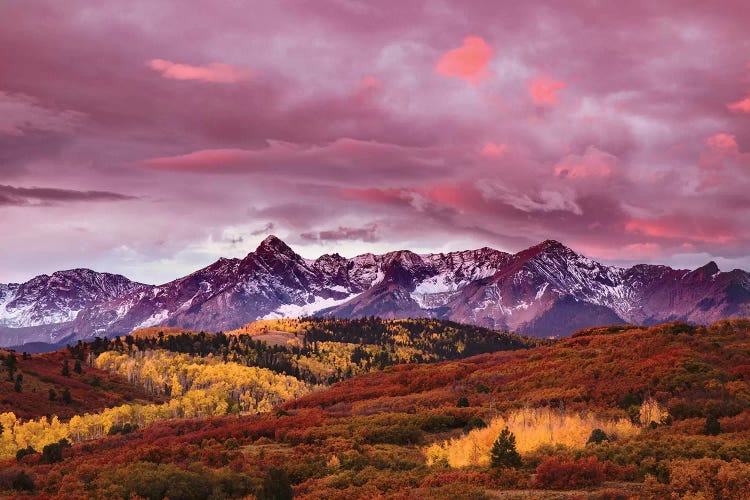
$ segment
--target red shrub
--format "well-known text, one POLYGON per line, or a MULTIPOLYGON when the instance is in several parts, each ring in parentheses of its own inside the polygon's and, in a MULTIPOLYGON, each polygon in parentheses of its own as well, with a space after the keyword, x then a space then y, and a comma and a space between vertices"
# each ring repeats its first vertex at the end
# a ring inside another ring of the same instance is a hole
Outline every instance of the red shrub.
POLYGON ((604 476, 606 480, 621 481, 632 481, 636 480, 638 471, 636 465, 619 465, 609 461, 605 461, 602 465, 604 476))
POLYGON ((536 469, 536 485, 541 488, 552 489, 572 489, 589 486, 597 486, 601 484, 604 478, 604 469, 596 457, 592 457, 582 458, 574 461, 570 460, 561 460, 556 457, 550 457, 542 462, 536 469))

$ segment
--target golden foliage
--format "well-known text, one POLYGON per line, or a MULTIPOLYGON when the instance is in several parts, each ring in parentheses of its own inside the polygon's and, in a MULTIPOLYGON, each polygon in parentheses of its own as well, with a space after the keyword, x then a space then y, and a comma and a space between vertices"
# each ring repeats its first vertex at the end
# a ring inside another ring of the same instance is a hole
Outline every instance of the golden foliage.
POLYGON ((495 417, 486 428, 476 429, 461 437, 434 444, 424 451, 429 465, 446 464, 454 468, 475 465, 487 465, 489 461, 489 453, 492 445, 506 425, 515 436, 517 449, 522 454, 536 449, 544 445, 564 445, 570 448, 580 448, 584 447, 592 431, 597 428, 602 429, 605 433, 621 438, 632 436, 639 432, 639 428, 626 419, 601 419, 591 414, 569 414, 548 408, 515 410, 506 417, 495 417))
POLYGON ((302 333, 310 323, 299 319, 288 318, 288 319, 257 320, 247 324, 237 329, 226 332, 227 335, 239 335, 243 334, 250 335, 259 335, 274 331, 293 333, 302 333))
POLYGON ((3 431, 0 437, 0 458, 11 458, 17 450, 30 446, 39 452, 44 446, 65 438, 77 442, 101 438, 107 435, 114 426, 132 425, 142 427, 161 419, 202 417, 226 415, 230 408, 230 401, 234 401, 240 411, 258 413, 270 411, 277 405, 308 393, 312 387, 293 377, 278 374, 267 369, 220 362, 210 358, 192 358, 188 355, 159 351, 134 352, 132 356, 109 351, 98 356, 94 362, 97 367, 126 377, 129 382, 139 384, 157 394, 169 393, 173 397, 165 404, 128 404, 106 409, 98 413, 73 416, 68 422, 60 422, 56 415, 50 419, 43 417, 37 420, 21 421, 11 412, 0 414, 3 431))
POLYGON ((147 390, 156 394, 187 395, 190 391, 201 390, 220 393, 226 398, 231 398, 239 404, 241 411, 258 413, 268 411, 279 404, 307 393, 312 389, 309 385, 291 376, 277 374, 269 369, 246 366, 230 362, 222 362, 212 357, 194 358, 186 354, 179 354, 161 350, 127 353, 108 351, 101 354, 95 360, 95 367, 124 376, 129 382, 141 385, 147 390))
POLYGON ((662 424, 668 420, 669 414, 666 408, 652 398, 647 398, 642 404, 640 410, 640 421, 641 425, 646 426, 650 425, 651 423, 662 424))
POLYGON ((131 332, 130 335, 135 338, 157 338, 161 334, 166 337, 180 335, 184 333, 193 334, 197 333, 195 331, 178 327, 158 326, 148 327, 138 329, 131 332))

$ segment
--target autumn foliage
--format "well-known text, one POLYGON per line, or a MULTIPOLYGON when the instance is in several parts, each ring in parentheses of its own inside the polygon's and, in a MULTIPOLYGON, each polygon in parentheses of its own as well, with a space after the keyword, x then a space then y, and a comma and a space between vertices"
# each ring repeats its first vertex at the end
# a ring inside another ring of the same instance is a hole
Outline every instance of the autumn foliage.
POLYGON ((550 489, 575 489, 583 487, 599 486, 604 478, 604 469, 595 456, 592 456, 576 460, 564 459, 553 457, 545 459, 536 469, 536 485, 541 488, 550 489))
MULTIPOLYGON (((284 474, 296 498, 483 498, 504 490, 528 491, 531 497, 543 498, 554 488, 585 489, 593 498, 746 498, 750 457, 750 321, 724 321, 707 327, 676 324, 586 334, 529 349, 491 353, 440 362, 391 365, 287 398, 273 384, 256 386, 235 373, 251 373, 229 366, 224 381, 218 378, 225 363, 261 370, 230 359, 234 352, 209 349, 211 336, 166 335, 122 342, 120 349, 101 342, 92 359, 86 358, 81 376, 71 369, 71 383, 95 371, 159 401, 140 400, 87 412, 93 425, 80 431, 95 438, 70 436, 71 418, 54 419, 45 415, 24 418, 3 425, 3 439, 12 436, 14 450, 24 443, 22 456, 10 455, 0 465, 0 492, 11 497, 30 491, 32 495, 67 498, 163 498, 249 498, 278 484, 285 488, 284 474), (517 468, 490 468, 490 448, 506 425, 514 435, 521 460, 517 468), (265 387, 272 408, 257 413, 253 399, 245 408, 232 396, 203 406, 212 386, 224 384, 229 396, 234 383, 239 384, 236 394, 265 387), (44 445, 59 443, 59 432, 67 432, 72 448, 60 447, 60 461, 42 460, 44 445), (193 352, 175 352, 163 346, 192 338, 193 352), (704 432, 709 415, 719 422, 719 434, 704 432), (214 408, 224 412, 202 417, 203 410, 214 408), (204 391, 197 400, 183 399, 196 391, 204 391), (429 450, 436 450, 444 457, 431 460, 429 450), (487 428, 486 449, 479 438, 487 428), (462 397, 469 405, 456 407, 462 397)), ((276 378, 290 375, 266 367, 276 378)), ((53 370, 60 376, 61 362, 53 370)))

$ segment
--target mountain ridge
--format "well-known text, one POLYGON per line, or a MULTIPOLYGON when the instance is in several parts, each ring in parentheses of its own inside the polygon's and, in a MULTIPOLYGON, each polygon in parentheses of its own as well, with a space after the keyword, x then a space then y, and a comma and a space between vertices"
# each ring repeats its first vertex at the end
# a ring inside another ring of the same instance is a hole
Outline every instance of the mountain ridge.
POLYGON ((750 274, 741 270, 721 272, 713 260, 694 271, 641 263, 628 268, 603 265, 552 239, 513 254, 490 248, 429 254, 398 250, 378 255, 368 253, 349 258, 333 253, 306 260, 276 236, 270 235, 243 258, 222 258, 195 272, 161 285, 139 284, 120 275, 77 269, 37 276, 22 284, 0 284, 0 346, 39 342, 56 342, 68 336, 77 339, 125 334, 137 328, 161 325, 215 331, 232 329, 257 319, 319 315, 345 317, 380 316, 387 319, 426 317, 450 320, 538 336, 562 336, 582 328, 608 323, 652 324, 676 320, 703 323, 750 314, 750 274))

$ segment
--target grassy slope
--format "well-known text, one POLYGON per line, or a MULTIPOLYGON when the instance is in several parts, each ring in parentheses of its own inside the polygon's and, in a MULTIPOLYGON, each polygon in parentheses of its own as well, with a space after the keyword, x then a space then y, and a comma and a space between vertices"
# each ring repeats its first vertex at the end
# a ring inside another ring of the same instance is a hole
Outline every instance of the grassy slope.
POLYGON ((138 387, 115 375, 84 365, 82 374, 75 373, 73 369, 75 362, 66 350, 43 354, 33 354, 30 360, 23 360, 21 354, 17 352, 18 366, 18 373, 23 374, 22 393, 15 392, 13 383, 7 380, 7 374, 4 368, 0 368, 0 413, 11 411, 19 418, 26 419, 55 415, 64 420, 76 415, 95 411, 133 401, 155 401, 156 399, 138 387), (62 391, 67 388, 71 394, 71 403, 67 404, 62 401, 62 391), (65 359, 69 361, 70 377, 62 376, 62 367, 65 359), (57 401, 49 401, 49 389, 54 389, 57 395, 57 401))
POLYGON ((450 403, 460 396, 468 397, 473 406, 488 406, 491 400, 499 411, 526 406, 562 405, 571 410, 592 408, 617 411, 629 393, 638 396, 649 394, 675 407, 686 402, 701 409, 707 405, 718 405, 722 412, 747 406, 750 402, 744 390, 750 377, 750 323, 720 322, 709 329, 667 324, 646 329, 591 329, 569 339, 530 350, 498 352, 434 365, 407 365, 395 367, 385 373, 368 374, 324 392, 314 394, 289 404, 293 408, 331 407, 344 413, 351 411, 362 412, 386 402, 395 410, 408 412, 417 398, 429 406, 439 406, 450 403), (481 384, 490 388, 489 392, 477 390, 481 384))

